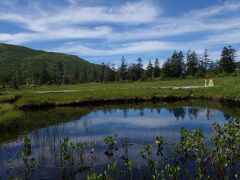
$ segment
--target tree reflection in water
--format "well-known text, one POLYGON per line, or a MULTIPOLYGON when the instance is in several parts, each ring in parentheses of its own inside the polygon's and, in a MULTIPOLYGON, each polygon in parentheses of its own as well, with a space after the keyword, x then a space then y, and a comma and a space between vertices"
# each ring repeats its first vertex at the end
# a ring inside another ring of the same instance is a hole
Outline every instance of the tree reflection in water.
MULTIPOLYGON (((45 169, 38 173, 43 174, 50 171, 56 172, 59 166, 60 160, 58 156, 60 143, 64 137, 69 137, 72 142, 85 141, 90 142, 96 145, 100 151, 100 153, 104 153, 103 144, 103 137, 114 134, 118 134, 119 138, 123 138, 128 137, 129 141, 138 144, 146 144, 151 143, 156 136, 162 136, 168 140, 175 141, 179 139, 179 131, 182 126, 188 129, 202 128, 205 136, 210 136, 212 129, 212 123, 216 122, 223 124, 228 120, 234 119, 240 115, 234 113, 239 111, 229 108, 225 108, 217 106, 205 107, 184 105, 167 106, 149 105, 149 107, 145 105, 145 107, 111 107, 95 109, 92 110, 88 109, 84 111, 80 109, 54 110, 46 113, 40 112, 28 113, 25 120, 26 124, 24 126, 28 128, 27 134, 32 140, 33 153, 36 158, 37 166, 41 167, 45 169), (37 119, 34 125, 30 123, 30 119, 37 119)), ((4 173, 10 158, 14 161, 15 166, 21 166, 20 161, 16 154, 22 147, 21 141, 23 133, 27 129, 22 128, 19 132, 18 136, 14 137, 12 142, 0 144, 0 174, 4 173)), ((136 153, 141 148, 129 148, 129 156, 134 159, 141 164, 141 160, 137 158, 136 153)), ((97 166, 100 166, 106 161, 100 157, 97 166)))

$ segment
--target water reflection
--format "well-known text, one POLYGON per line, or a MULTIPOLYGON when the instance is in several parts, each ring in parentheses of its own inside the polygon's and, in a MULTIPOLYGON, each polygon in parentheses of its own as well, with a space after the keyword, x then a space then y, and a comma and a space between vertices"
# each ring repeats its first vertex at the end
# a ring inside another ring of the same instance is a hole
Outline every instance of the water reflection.
MULTIPOLYGON (((146 107, 125 107, 118 107, 90 110, 85 111, 84 113, 64 111, 64 110, 58 112, 62 115, 56 115, 56 111, 51 117, 49 112, 48 116, 38 113, 38 120, 42 119, 47 122, 54 118, 59 118, 58 124, 51 124, 46 127, 35 129, 26 134, 32 139, 34 157, 36 157, 38 167, 42 167, 38 171, 38 176, 43 177, 46 173, 50 171, 54 178, 59 176, 59 152, 59 145, 61 140, 65 137, 69 137, 73 141, 86 141, 96 143, 100 151, 104 152, 104 145, 103 138, 108 135, 118 134, 119 138, 128 137, 129 141, 140 144, 152 143, 155 137, 160 135, 169 140, 179 140, 179 131, 181 127, 190 128, 188 129, 202 128, 205 136, 210 137, 212 130, 212 123, 217 122, 223 125, 228 120, 234 119, 236 115, 217 108, 203 108, 194 106, 172 107, 160 107, 156 106, 146 107)), ((0 165, 0 175, 5 174, 6 167, 9 160, 12 159, 16 167, 21 166, 19 155, 20 150, 22 147, 21 139, 23 135, 19 135, 13 142, 7 143, 2 143, 0 146, 0 161, 3 165, 0 165)), ((137 159, 136 152, 140 150, 140 148, 129 149, 129 155, 133 158, 137 159)), ((105 161, 103 157, 99 157, 98 165, 103 165, 105 161)), ((37 117, 37 113, 33 115, 37 117)))

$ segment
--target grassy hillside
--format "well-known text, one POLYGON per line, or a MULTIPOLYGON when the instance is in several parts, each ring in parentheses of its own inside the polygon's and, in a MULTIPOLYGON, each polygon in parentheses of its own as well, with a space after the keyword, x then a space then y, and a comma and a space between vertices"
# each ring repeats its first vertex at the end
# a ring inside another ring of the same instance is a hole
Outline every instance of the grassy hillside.
POLYGON ((33 84, 48 84, 58 80, 60 85, 62 82, 67 83, 76 83, 80 82, 91 81, 93 77, 100 72, 100 65, 95 65, 87 61, 76 56, 63 54, 30 49, 25 47, 5 44, 0 44, 0 84, 4 84, 7 85, 11 84, 16 83, 20 85, 33 84))

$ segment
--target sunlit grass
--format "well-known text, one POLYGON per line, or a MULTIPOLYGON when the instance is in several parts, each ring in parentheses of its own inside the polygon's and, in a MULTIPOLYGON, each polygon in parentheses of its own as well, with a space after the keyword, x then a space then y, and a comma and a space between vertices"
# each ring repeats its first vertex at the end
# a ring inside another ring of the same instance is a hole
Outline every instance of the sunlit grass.
POLYGON ((148 98, 154 96, 171 96, 175 95, 178 96, 207 97, 214 97, 222 99, 229 99, 233 100, 240 101, 240 77, 223 77, 221 78, 215 78, 213 79, 215 87, 211 88, 185 89, 172 89, 169 87, 198 86, 204 86, 204 79, 181 79, 165 81, 142 82, 122 83, 95 83, 72 85, 50 86, 45 86, 26 88, 16 91, 11 91, 4 95, 0 95, 0 101, 12 99, 16 99, 15 105, 20 106, 26 105, 47 103, 58 104, 64 104, 89 100, 102 100, 115 99, 138 98, 148 98), (75 90, 74 92, 56 93, 36 93, 42 91, 60 91, 62 90, 75 90), (168 87, 170 88, 163 89, 163 87, 168 87))

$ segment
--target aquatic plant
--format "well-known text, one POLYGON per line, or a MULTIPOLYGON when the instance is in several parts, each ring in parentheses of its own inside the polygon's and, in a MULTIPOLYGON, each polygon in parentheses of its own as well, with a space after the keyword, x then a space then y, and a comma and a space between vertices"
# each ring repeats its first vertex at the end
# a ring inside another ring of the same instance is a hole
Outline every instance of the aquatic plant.
MULTIPOLYGON (((90 180, 111 179, 117 179, 121 178, 126 179, 199 179, 238 179, 240 170, 240 120, 231 120, 222 127, 218 123, 213 124, 213 135, 211 139, 205 139, 202 129, 196 129, 192 131, 184 128, 181 129, 179 142, 173 142, 165 141, 163 137, 157 136, 154 143, 145 145, 129 143, 128 139, 119 140, 117 135, 104 137, 104 142, 106 146, 106 151, 100 158, 106 157, 109 162, 105 164, 105 168, 98 172, 94 169, 96 160, 100 157, 95 154, 99 153, 95 144, 84 142, 74 142, 69 140, 69 138, 64 138, 60 146, 61 168, 61 174, 63 179, 77 179, 80 177, 90 180), (136 146, 141 146, 140 156, 144 163, 140 165, 133 159, 129 155, 129 148, 133 148, 136 146), (166 146, 171 146, 171 153, 166 152, 166 146)), ((24 140, 24 144, 21 155, 24 165, 24 178, 28 179, 32 172, 36 170, 36 164, 35 160, 32 156, 31 143, 30 139, 26 137, 24 140)), ((8 173, 14 169, 13 162, 10 162, 10 169, 8 173)), ((15 176, 8 176, 14 178, 23 176, 15 176)))
POLYGON ((22 160, 24 163, 24 175, 25 179, 29 179, 30 174, 33 172, 36 166, 36 162, 34 157, 30 156, 32 155, 31 140, 30 138, 26 137, 24 137, 24 144, 23 148, 21 152, 21 156, 22 160))

